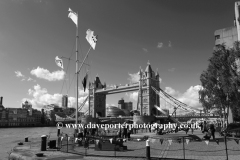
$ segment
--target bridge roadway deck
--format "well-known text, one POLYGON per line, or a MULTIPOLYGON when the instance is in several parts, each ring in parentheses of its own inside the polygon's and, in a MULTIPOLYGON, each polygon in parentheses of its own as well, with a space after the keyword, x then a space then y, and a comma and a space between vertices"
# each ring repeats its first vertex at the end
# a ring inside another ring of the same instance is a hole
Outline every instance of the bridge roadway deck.
MULTIPOLYGON (((118 93, 127 92, 135 91, 139 90, 139 84, 133 84, 129 85, 123 86, 118 86, 111 88, 109 88, 97 89, 95 93, 108 94, 114 94, 118 93)), ((143 89, 145 88, 144 86, 143 89)))

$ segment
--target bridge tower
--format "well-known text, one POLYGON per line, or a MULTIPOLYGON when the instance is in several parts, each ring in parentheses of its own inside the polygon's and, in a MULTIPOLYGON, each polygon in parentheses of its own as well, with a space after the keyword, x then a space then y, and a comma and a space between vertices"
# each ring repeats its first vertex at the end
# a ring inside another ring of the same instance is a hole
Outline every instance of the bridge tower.
POLYGON ((91 84, 89 81, 89 109, 90 115, 94 118, 101 117, 105 117, 106 107, 105 108, 106 102, 106 94, 103 94, 95 93, 97 89, 102 89, 106 88, 106 86, 102 84, 98 76, 96 76, 96 79, 91 84))
POLYGON ((156 73, 152 70, 150 63, 148 61, 148 64, 144 72, 141 68, 139 72, 140 78, 138 100, 139 100, 138 107, 138 109, 140 113, 140 115, 147 115, 149 116, 158 115, 161 113, 153 106, 155 105, 160 106, 160 102, 159 95, 154 92, 152 88, 152 86, 158 90, 160 87, 159 78, 159 74, 157 70, 156 73), (141 106, 142 104, 142 108, 141 106))

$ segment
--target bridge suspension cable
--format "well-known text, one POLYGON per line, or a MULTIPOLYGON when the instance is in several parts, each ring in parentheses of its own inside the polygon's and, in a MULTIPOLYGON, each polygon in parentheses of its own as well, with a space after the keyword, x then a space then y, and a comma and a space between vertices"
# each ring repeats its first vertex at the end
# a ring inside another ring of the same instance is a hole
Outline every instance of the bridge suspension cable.
POLYGON ((165 100, 165 102, 169 103, 171 106, 176 106, 179 107, 184 110, 186 110, 186 109, 181 108, 181 106, 174 101, 170 99, 170 98, 165 95, 163 93, 159 92, 154 87, 152 87, 153 89, 156 92, 156 94, 158 94, 160 97, 165 100), (165 99, 164 97, 166 97, 165 99), (166 99, 166 98, 168 98, 166 99))
MULTIPOLYGON (((160 91, 159 91, 153 87, 152 88, 156 94, 157 94, 166 101, 167 102, 170 104, 176 106, 176 107, 186 111, 195 112, 196 114, 196 110, 194 110, 187 105, 176 99, 170 95, 165 92, 160 88, 160 91), (167 101, 169 100, 170 101, 173 102, 171 103, 167 101), (162 97, 167 97, 165 98, 162 97), (171 104, 173 103, 174 103, 175 104, 171 104), (165 100, 167 99, 168 99, 168 100, 165 100)), ((172 113, 174 114, 174 113, 176 110, 172 113)))
MULTIPOLYGON (((84 106, 87 101, 89 97, 88 95, 83 102, 79 107, 78 112, 80 112, 84 106)), ((73 118, 74 117, 76 113, 75 114, 76 110, 74 113, 69 116, 73 118)))
POLYGON ((189 109, 195 112, 200 110, 195 109, 191 109, 193 108, 188 105, 180 101, 168 94, 160 88, 160 91, 163 93, 165 93, 163 94, 167 96, 175 101, 176 101, 182 105, 187 109, 189 109))

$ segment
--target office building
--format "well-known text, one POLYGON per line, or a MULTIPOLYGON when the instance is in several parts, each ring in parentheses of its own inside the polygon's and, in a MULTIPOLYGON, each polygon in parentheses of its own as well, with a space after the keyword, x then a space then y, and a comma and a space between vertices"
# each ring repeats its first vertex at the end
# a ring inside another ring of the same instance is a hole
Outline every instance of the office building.
POLYGON ((235 16, 234 23, 232 27, 222 28, 224 29, 219 29, 214 32, 215 40, 215 46, 222 45, 220 44, 225 44, 226 48, 232 48, 235 42, 240 40, 240 21, 239 14, 240 6, 240 2, 235 2, 235 8, 234 6, 235 16))
POLYGON ((68 107, 68 95, 63 95, 62 100, 62 108, 67 109, 68 107))

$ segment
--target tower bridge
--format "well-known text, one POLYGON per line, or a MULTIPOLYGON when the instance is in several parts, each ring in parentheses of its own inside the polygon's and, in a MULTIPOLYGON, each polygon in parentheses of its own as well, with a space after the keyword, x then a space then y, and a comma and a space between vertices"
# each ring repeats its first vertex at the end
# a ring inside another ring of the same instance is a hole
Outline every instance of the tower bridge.
POLYGON ((140 78, 138 83, 128 84, 124 86, 116 86, 111 88, 107 88, 106 85, 102 84, 99 77, 97 76, 93 83, 89 82, 89 116, 90 114, 93 118, 100 117, 105 117, 106 111, 106 96, 110 94, 114 94, 133 91, 138 91, 138 98, 139 100, 137 106, 137 110, 139 111, 140 115, 159 115, 162 113, 153 106, 155 105, 159 106, 159 95, 154 92, 151 87, 160 88, 159 79, 159 74, 156 70, 156 74, 152 69, 150 64, 148 61, 148 64, 144 72, 140 67, 140 69, 138 73, 140 78))

